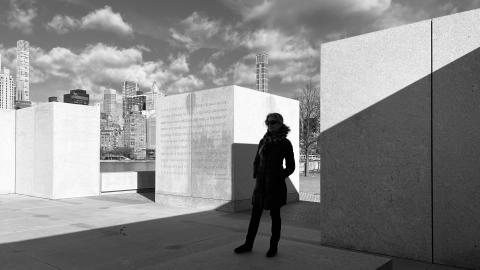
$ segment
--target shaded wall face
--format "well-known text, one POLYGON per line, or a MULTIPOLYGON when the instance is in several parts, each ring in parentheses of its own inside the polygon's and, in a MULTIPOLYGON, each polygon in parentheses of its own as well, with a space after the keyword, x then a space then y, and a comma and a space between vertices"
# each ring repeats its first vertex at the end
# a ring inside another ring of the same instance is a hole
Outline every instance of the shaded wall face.
POLYGON ((6 194, 15 192, 15 126, 15 110, 6 110, 0 109, 0 177, 0 194, 6 194))
POLYGON ((433 121, 433 212, 434 258, 435 262, 468 267, 480 267, 480 132, 480 11, 474 11, 433 20, 432 28, 433 48, 433 121))
POLYGON ((321 175, 322 241, 326 244, 423 260, 431 260, 430 195, 430 88, 430 22, 420 22, 406 27, 392 29, 328 44, 322 46, 322 93, 322 125, 321 144, 322 166, 321 175))
POLYGON ((474 10, 414 24, 327 44, 322 47, 322 106, 322 138, 322 240, 326 243, 339 246, 457 266, 480 267, 480 218, 480 181, 480 154, 480 78, 480 10, 474 10), (377 83, 375 87, 365 88, 366 84, 351 84, 358 81, 357 77, 364 77, 377 83), (415 72, 416 80, 410 83, 412 73, 404 77, 402 71, 409 67, 418 71, 422 65, 422 72, 415 72), (391 89, 392 81, 408 79, 408 86, 391 89), (363 66, 359 60, 365 61, 364 52, 377 51, 369 56, 368 65, 363 66), (410 58, 409 51, 425 52, 424 57, 410 58), (386 93, 388 88, 391 94, 380 100, 377 92, 386 93), (383 53, 391 54, 393 49, 395 56, 384 58, 383 53), (423 43, 415 42, 420 36, 425 39, 423 43), (348 95, 347 88, 352 88, 353 95, 348 95), (375 74, 380 68, 388 72, 375 74), (351 49, 361 56, 351 55, 351 49), (342 109, 336 115, 335 106, 342 109), (378 37, 378 42, 367 42, 378 37), (425 75, 425 69, 431 70, 425 75))

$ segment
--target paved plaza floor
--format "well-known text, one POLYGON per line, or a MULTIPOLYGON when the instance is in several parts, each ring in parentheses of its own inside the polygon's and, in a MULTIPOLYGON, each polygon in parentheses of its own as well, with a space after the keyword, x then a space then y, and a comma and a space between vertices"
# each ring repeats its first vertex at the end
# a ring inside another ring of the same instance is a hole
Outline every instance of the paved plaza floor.
POLYGON ((299 194, 301 200, 306 201, 316 202, 320 202, 320 174, 318 173, 310 173, 306 176, 304 176, 301 172, 300 179, 300 190, 299 194))
MULTIPOLYGON (((233 249, 243 242, 249 218, 249 212, 232 213, 186 208, 169 207, 152 202, 153 194, 129 193, 60 200, 51 200, 19 195, 0 195, 0 269, 196 269, 378 269, 391 269, 388 264, 391 258, 322 246, 320 245, 321 233, 318 228, 319 221, 319 203, 303 202, 290 204, 282 209, 282 238, 277 256, 273 258, 266 258, 265 253, 268 248, 270 223, 268 212, 264 214, 257 239, 252 253, 239 255, 233 253, 233 249)), ((444 267, 404 260, 393 259, 393 269, 454 269, 444 267)))

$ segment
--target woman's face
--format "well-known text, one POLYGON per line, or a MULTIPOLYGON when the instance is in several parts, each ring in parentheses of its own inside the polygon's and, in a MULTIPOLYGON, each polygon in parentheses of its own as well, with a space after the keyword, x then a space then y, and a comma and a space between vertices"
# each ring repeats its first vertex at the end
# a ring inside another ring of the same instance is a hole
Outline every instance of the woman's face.
POLYGON ((277 132, 280 128, 282 125, 281 123, 274 118, 272 117, 268 117, 265 123, 266 123, 269 132, 277 132))

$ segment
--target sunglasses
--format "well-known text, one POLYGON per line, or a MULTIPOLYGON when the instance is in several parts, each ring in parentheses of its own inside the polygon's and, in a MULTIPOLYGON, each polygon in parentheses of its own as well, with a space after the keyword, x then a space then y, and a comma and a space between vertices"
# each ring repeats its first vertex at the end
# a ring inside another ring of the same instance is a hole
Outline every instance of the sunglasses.
POLYGON ((266 120, 265 123, 267 126, 270 125, 274 125, 280 123, 278 121, 272 120, 270 121, 266 120))

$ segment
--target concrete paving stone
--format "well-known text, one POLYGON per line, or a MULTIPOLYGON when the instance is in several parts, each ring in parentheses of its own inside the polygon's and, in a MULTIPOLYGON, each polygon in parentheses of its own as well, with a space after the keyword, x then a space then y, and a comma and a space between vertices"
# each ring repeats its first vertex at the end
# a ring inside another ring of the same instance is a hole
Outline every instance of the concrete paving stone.
POLYGON ((461 270, 461 268, 452 267, 441 265, 433 264, 424 262, 409 260, 396 258, 392 260, 393 270, 461 270))
POLYGON ((12 269, 13 270, 33 270, 31 269, 40 270, 58 270, 59 268, 46 262, 41 261, 36 258, 23 254, 20 252, 12 253, 13 254, 9 254, 8 257, 3 257, 0 264, 0 268, 8 270, 12 269))
POLYGON ((255 246, 253 252, 239 255, 233 253, 233 249, 243 242, 232 243, 228 245, 200 252, 165 262, 161 262, 153 266, 139 268, 143 270, 158 269, 228 269, 300 269, 304 270, 313 269, 331 270, 346 269, 364 270, 371 269, 381 269, 382 265, 387 270, 390 259, 338 250, 317 246, 302 244, 286 240, 284 245, 280 246, 277 256, 273 258, 266 258, 265 253, 268 248, 268 239, 262 239, 255 246))
POLYGON ((33 230, 53 226, 58 226, 58 224, 64 222, 54 221, 50 220, 33 216, 25 216, 27 217, 12 219, 4 220, 0 220, 0 236, 4 234, 17 233, 21 233, 29 230, 33 230))
MULTIPOLYGON (((48 200, 15 195, 1 196, 0 200, 9 204, 8 211, 0 206, 0 214, 19 212, 19 216, 12 216, 9 225, 13 227, 21 227, 27 231, 20 232, 12 228, 10 233, 0 235, 0 270, 7 264, 9 270, 24 269, 170 269, 201 269, 201 265, 209 269, 269 269, 273 267, 281 269, 359 269, 355 263, 357 254, 366 255, 362 253, 320 246, 321 234, 318 224, 318 203, 304 202, 289 204, 282 209, 282 237, 279 245, 280 251, 278 256, 271 261, 264 256, 267 249, 270 235, 270 217, 268 211, 264 211, 253 253, 242 256, 233 254, 233 248, 243 243, 251 212, 231 213, 215 211, 207 211, 199 212, 195 209, 166 207, 151 202, 137 203, 144 200, 137 193, 123 198, 119 196, 113 199, 95 198, 80 198, 64 200, 59 204, 48 200), (50 205, 33 211, 32 205, 50 205), (49 219, 53 216, 57 219, 53 224, 49 219), (27 200, 31 205, 23 209, 27 200), (110 206, 102 209, 102 202, 110 206), (330 254, 348 254, 337 257, 330 254), (341 262, 335 262, 336 258, 341 258, 341 262)), ((456 269, 443 266, 406 260, 393 259, 393 270, 421 269, 436 270, 451 270, 456 269)), ((385 257, 366 254, 375 258, 385 259, 385 257)))
MULTIPOLYGON (((192 228, 192 224, 170 223, 170 227, 166 228, 156 228, 154 235, 149 235, 147 240, 140 236, 149 232, 140 228, 123 232, 118 228, 102 228, 108 232, 104 235, 98 233, 99 229, 71 234, 46 238, 8 245, 8 247, 23 250, 30 255, 50 263, 62 269, 95 269, 104 265, 114 265, 122 261, 139 262, 144 261, 145 257, 153 256, 150 251, 155 250, 155 261, 171 259, 191 253, 200 251, 238 240, 238 236, 229 232, 223 233, 206 226, 192 228), (185 229, 190 233, 182 233, 185 229)), ((109 269, 118 269, 119 265, 117 267, 109 269)), ((130 228, 137 226, 133 224, 130 228)))
MULTIPOLYGON (((189 218, 189 216, 185 216, 185 222, 189 222, 193 224, 201 224, 223 229, 238 233, 244 238, 247 232, 250 215, 246 213, 242 215, 218 212, 211 212, 203 215, 195 216, 195 218, 189 218), (232 222, 233 219, 236 222, 232 222)), ((284 216, 282 216, 282 238, 288 239, 300 242, 319 244, 320 242, 321 234, 318 228, 312 228, 297 226, 290 222, 283 222, 284 216)), ((270 216, 266 213, 262 217, 261 223, 259 227, 258 235, 270 236, 271 224, 270 216)))
POLYGON ((299 192, 299 200, 302 201, 319 202, 320 202, 320 195, 318 194, 314 194, 306 192, 299 192))
POLYGON ((14 194, 9 194, 8 197, 13 199, 12 200, 8 199, 3 199, 0 203, 1 208, 6 209, 36 209, 46 207, 53 207, 57 206, 64 205, 64 203, 60 201, 51 200, 47 199, 41 199, 33 197, 25 196, 19 196, 24 198, 17 199, 19 198, 13 198, 14 194))

